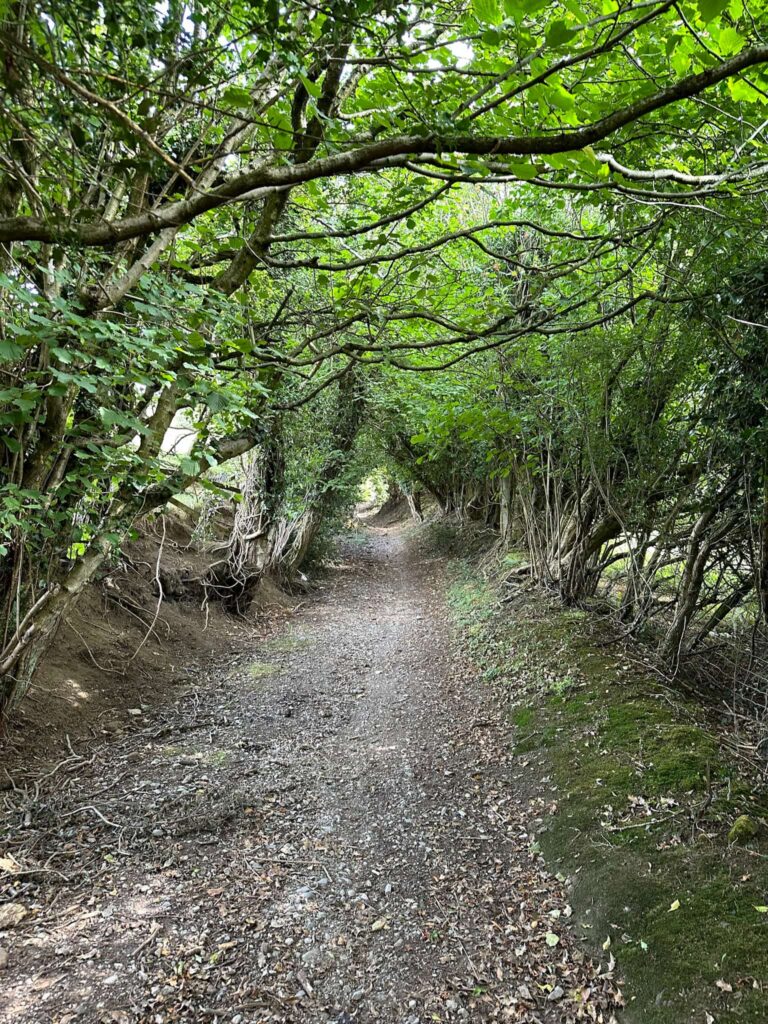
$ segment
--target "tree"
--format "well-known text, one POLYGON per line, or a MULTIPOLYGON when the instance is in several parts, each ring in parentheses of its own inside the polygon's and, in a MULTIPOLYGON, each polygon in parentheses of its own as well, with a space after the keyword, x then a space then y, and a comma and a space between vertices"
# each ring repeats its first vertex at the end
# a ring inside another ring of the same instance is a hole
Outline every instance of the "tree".
POLYGON ((77 5, 10 2, 2 10, 3 76, 0 181, 2 420, 4 426, 1 576, 3 583, 0 708, 19 700, 62 614, 117 547, 135 520, 228 459, 263 447, 281 415, 354 378, 369 364, 427 372, 564 333, 593 332, 661 299, 663 276, 640 271, 674 212, 747 203, 764 185, 762 106, 767 48, 759 41, 763 18, 733 2, 543 4, 538 1, 414 6, 367 0, 317 5, 238 2, 222 9, 203 0, 152 7, 122 0, 77 5), (542 240, 548 288, 541 296, 495 288, 492 265, 520 263, 507 237, 524 229, 542 240), (163 448, 167 430, 183 417, 195 441, 183 456, 163 448))

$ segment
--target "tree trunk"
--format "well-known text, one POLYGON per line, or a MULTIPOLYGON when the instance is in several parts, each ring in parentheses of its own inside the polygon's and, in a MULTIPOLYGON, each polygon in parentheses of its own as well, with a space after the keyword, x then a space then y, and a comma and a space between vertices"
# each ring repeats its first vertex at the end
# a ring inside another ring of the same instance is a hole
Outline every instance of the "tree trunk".
POLYGON ((268 439, 252 452, 248 461, 245 479, 241 492, 241 501, 237 504, 226 559, 209 570, 209 583, 227 609, 237 614, 244 614, 253 600, 259 581, 269 562, 275 539, 279 510, 284 496, 285 468, 280 421, 273 423, 268 439))
POLYGON ((422 498, 421 491, 417 490, 406 492, 406 498, 412 518, 419 522, 423 522, 424 518, 422 507, 422 498))
POLYGON ((511 472, 501 479, 499 491, 499 532, 502 545, 506 548, 510 546, 511 542, 513 511, 514 482, 511 472))

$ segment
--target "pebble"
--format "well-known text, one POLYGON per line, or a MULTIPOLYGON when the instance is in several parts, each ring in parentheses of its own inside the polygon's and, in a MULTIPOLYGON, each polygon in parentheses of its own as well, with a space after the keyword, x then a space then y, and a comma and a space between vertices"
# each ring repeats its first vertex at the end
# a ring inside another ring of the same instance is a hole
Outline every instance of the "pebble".
POLYGON ((9 954, 7 950, 1 947, 0 948, 0 970, 4 969, 7 965, 9 961, 9 954))

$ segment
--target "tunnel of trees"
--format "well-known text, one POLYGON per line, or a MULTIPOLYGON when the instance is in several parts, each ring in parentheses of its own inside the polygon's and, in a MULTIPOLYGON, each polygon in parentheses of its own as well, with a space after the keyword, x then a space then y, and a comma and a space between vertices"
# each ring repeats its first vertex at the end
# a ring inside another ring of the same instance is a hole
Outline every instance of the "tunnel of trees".
POLYGON ((609 610, 673 672, 683 663, 727 666, 741 679, 742 699, 758 712, 768 705, 765 617, 768 612, 768 244, 765 231, 768 170, 768 12, 759 0, 462 0, 407 4, 391 0, 308 2, 173 0, 155 6, 134 0, 4 0, 0 9, 0 706, 6 714, 21 700, 67 609, 147 517, 189 488, 231 502, 232 479, 240 492, 229 543, 210 583, 235 612, 246 606, 262 573, 288 578, 300 568, 322 524, 352 502, 361 475, 381 466, 417 509, 421 495, 443 513, 496 530, 499 548, 525 552, 516 572, 570 604, 609 610))

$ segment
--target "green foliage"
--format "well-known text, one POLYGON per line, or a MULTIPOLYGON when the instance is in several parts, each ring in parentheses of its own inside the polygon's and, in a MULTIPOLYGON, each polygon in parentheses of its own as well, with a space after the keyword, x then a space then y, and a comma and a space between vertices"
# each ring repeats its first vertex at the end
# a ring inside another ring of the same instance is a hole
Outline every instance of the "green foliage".
MULTIPOLYGON (((72 5, 48 0, 12 9, 4 23, 0 141, 0 421, 4 427, 0 457, 0 576, 6 596, 3 649, 15 650, 14 630, 40 594, 69 579, 74 594, 137 517, 208 475, 222 482, 229 459, 266 448, 276 422, 285 436, 285 489, 274 498, 287 521, 298 522, 311 504, 322 517, 344 516, 360 478, 378 464, 407 486, 432 491, 443 509, 508 531, 513 490, 520 507, 539 507, 542 490, 566 503, 545 517, 550 531, 589 482, 605 481, 628 529, 647 537, 651 511, 667 517, 681 496, 671 487, 647 506, 685 443, 691 463, 712 466, 684 506, 685 525, 717 491, 738 450, 750 455, 750 509, 760 487, 764 377, 757 344, 759 303, 740 266, 745 250, 762 266, 766 66, 760 49, 766 17, 737 0, 691 0, 679 6, 486 0, 408 6, 389 0, 281 8, 271 0, 149 6, 130 1, 72 5), (366 381, 368 409, 357 446, 334 442, 333 399, 350 375, 366 381), (742 383, 723 386, 746 361, 742 383)), ((595 590, 587 566, 563 587, 569 602, 595 590)), ((731 559, 711 570, 742 586, 748 567, 731 559)))

